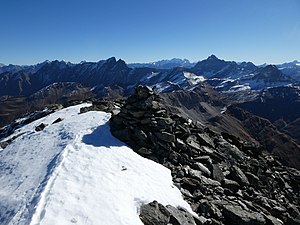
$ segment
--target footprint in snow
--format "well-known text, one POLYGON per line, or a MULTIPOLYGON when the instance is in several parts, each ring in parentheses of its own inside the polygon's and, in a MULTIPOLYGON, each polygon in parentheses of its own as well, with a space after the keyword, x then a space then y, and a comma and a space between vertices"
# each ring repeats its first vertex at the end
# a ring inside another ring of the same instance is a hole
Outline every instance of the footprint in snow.
POLYGON ((70 223, 77 223, 77 220, 74 218, 73 217, 70 221, 72 222, 70 223))

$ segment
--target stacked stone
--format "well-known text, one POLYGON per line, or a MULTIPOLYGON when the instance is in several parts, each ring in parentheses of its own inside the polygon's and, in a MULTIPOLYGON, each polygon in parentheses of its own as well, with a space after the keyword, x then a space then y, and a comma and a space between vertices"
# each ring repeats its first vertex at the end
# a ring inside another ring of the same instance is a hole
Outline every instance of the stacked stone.
POLYGON ((143 156, 165 165, 171 170, 174 183, 181 191, 185 199, 190 203, 192 208, 202 219, 202 224, 300 224, 300 192, 300 172, 294 169, 284 167, 273 157, 267 153, 263 152, 261 148, 251 143, 246 143, 227 133, 218 134, 198 122, 194 123, 190 120, 167 111, 159 95, 153 92, 150 87, 138 86, 135 92, 126 102, 118 114, 112 116, 110 123, 112 134, 132 147, 134 151, 143 156))

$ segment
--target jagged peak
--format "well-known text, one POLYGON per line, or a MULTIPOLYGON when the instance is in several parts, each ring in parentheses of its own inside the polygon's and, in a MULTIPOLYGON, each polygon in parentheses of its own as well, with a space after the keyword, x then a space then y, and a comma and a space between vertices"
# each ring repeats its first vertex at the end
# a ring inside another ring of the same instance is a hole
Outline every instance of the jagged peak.
POLYGON ((117 61, 115 57, 111 57, 107 59, 106 62, 109 63, 114 63, 114 65, 117 61))
POLYGON ((262 69, 265 70, 277 70, 275 71, 279 70, 277 66, 272 64, 266 66, 262 69))
POLYGON ((218 58, 213 54, 211 55, 206 59, 209 60, 219 60, 219 58, 218 58))

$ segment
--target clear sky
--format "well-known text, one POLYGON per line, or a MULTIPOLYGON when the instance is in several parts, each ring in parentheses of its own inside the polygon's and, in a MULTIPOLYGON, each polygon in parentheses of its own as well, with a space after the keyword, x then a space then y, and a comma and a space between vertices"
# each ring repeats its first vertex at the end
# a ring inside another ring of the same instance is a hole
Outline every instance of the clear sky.
POLYGON ((300 60, 300 0, 114 0, 0 0, 0 62, 7 64, 33 64, 47 60, 64 60, 76 63, 83 60, 90 61, 96 61, 113 56, 123 59, 127 62, 147 62, 177 57, 197 61, 202 60, 213 54, 222 59, 240 61, 251 61, 257 64, 265 63, 278 63, 296 60, 300 60))

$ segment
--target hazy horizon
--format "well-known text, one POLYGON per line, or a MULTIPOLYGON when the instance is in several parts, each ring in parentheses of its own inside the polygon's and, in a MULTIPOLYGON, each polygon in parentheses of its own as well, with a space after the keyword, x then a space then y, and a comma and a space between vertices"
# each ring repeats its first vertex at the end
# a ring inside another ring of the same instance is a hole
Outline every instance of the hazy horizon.
MULTIPOLYGON (((183 60, 187 59, 191 63, 196 63, 203 60, 207 59, 210 55, 205 58, 200 59, 195 61, 190 60, 186 58, 181 58, 175 57, 171 58, 159 59, 152 61, 143 61, 133 62, 129 62, 122 58, 115 57, 116 56, 111 56, 107 58, 104 58, 96 60, 83 60, 75 62, 67 60, 61 59, 52 59, 50 60, 48 59, 33 63, 29 64, 21 64, 7 63, 7 64, 0 62, 0 64, 2 64, 6 66, 10 65, 27 66, 35 65, 41 63, 48 61, 50 61, 50 62, 58 60, 59 61, 63 61, 67 63, 78 64, 82 62, 98 62, 102 60, 106 60, 110 58, 114 57, 118 60, 120 59, 125 61, 127 65, 128 64, 143 64, 152 63, 164 60, 180 59, 183 60)), ((255 63, 251 61, 247 60, 239 61, 238 60, 226 59, 221 58, 216 55, 216 57, 220 59, 221 60, 230 61, 234 61, 238 63, 247 62, 251 62, 255 64, 257 66, 266 64, 269 65, 277 65, 285 63, 289 63, 295 61, 300 62, 299 60, 295 59, 296 60, 287 61, 276 63, 255 63)), ((210 54, 213 55, 215 54, 210 54)))

